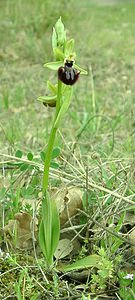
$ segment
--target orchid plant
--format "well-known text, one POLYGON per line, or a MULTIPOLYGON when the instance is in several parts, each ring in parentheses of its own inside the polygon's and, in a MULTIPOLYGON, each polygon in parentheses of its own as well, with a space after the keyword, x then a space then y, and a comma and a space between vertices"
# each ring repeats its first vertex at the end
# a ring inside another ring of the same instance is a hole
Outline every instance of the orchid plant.
POLYGON ((39 233, 39 241, 41 249, 46 259, 48 266, 51 266, 53 263, 53 257, 59 241, 60 231, 60 222, 59 215, 56 204, 54 199, 51 198, 48 191, 49 177, 49 172, 53 148, 57 131, 60 126, 62 120, 69 107, 72 98, 73 90, 73 86, 80 76, 82 74, 86 75, 87 71, 76 65, 75 61, 76 55, 74 51, 74 39, 67 40, 66 36, 66 32, 60 16, 53 29, 52 40, 52 48, 54 56, 54 62, 49 62, 43 65, 51 70, 57 71, 58 77, 57 84, 53 84, 49 81, 47 82, 47 86, 51 94, 47 96, 42 96, 37 99, 47 106, 55 107, 55 112, 47 148, 45 157, 44 166, 43 178, 42 185, 42 219, 40 224, 39 233))

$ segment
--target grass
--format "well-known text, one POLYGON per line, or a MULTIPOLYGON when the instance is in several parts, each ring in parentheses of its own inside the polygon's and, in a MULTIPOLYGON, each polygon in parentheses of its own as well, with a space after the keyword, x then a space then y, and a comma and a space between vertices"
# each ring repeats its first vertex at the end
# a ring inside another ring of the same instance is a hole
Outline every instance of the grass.
MULTIPOLYGON (((0 1, 0 75, 1 79, 0 92, 0 158, 1 174, 0 178, 1 214, 1 227, 21 209, 25 209, 29 212, 33 213, 32 207, 35 197, 39 200, 39 194, 41 187, 41 176, 43 169, 43 165, 39 155, 47 142, 53 110, 45 107, 35 99, 39 96, 47 93, 46 82, 50 76, 55 83, 55 75, 43 68, 43 64, 47 61, 51 61, 50 37, 52 28, 60 14, 70 37, 76 38, 77 60, 78 64, 88 69, 88 77, 81 77, 75 88, 75 94, 68 114, 56 141, 56 145, 62 148, 61 157, 58 161, 60 169, 51 169, 51 184, 59 187, 62 181, 69 185, 75 185, 83 190, 87 189, 90 211, 87 212, 90 216, 82 215, 81 223, 88 222, 88 226, 94 230, 94 242, 79 241, 81 249, 78 255, 85 256, 85 250, 88 254, 95 247, 104 246, 110 260, 115 260, 111 248, 114 236, 106 230, 118 223, 123 212, 127 210, 134 214, 135 189, 134 184, 135 114, 134 93, 135 84, 134 79, 135 61, 134 57, 135 49, 134 37, 135 33, 135 5, 133 1, 121 1, 112 5, 99 5, 94 1, 85 0, 76 2, 72 0, 59 2, 46 0, 14 1, 0 1), (11 161, 19 148, 23 153, 23 159, 28 162, 27 153, 32 151, 38 171, 33 171, 7 170, 8 165, 4 161, 11 161), (35 188, 33 197, 25 190, 29 185, 35 188), (22 204, 22 194, 29 200, 29 204, 22 204), (93 222, 98 222, 93 229, 93 222), (4 195, 3 186, 7 190, 4 195)), ((52 275, 46 274, 43 258, 40 253, 38 265, 33 252, 29 254, 17 251, 14 255, 9 247, 10 257, 2 261, 1 292, 2 300, 12 294, 15 300, 15 283, 20 279, 20 286, 23 291, 23 299, 31 299, 32 294, 39 292, 43 299, 63 299, 69 295, 73 299, 78 298, 83 299, 80 292, 75 291, 75 277, 62 278, 56 274, 52 275), (73 294, 71 290, 73 286, 73 294)), ((117 251, 124 257, 120 267, 128 272, 128 268, 134 273, 134 258, 128 258, 129 244, 124 243, 117 251)), ((103 293, 109 295, 110 290, 117 289, 109 296, 117 299, 128 299, 127 296, 118 296, 118 290, 116 284, 117 280, 103 293)), ((103 294, 102 289, 97 290, 102 284, 100 277, 100 283, 96 281, 97 292, 93 289, 92 294, 103 294)), ((134 222, 127 225, 122 220, 122 230, 132 229, 134 222)), ((90 292, 87 278, 85 285, 84 294, 86 298, 90 292)), ((75 225, 80 225, 77 219, 75 225)))

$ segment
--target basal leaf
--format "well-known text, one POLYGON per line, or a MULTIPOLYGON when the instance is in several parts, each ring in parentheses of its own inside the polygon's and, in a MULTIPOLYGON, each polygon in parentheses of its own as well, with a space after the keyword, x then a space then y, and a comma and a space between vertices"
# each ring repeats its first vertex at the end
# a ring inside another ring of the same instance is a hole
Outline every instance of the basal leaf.
POLYGON ((39 230, 39 243, 42 251, 45 257, 47 256, 46 249, 45 237, 44 230, 43 218, 40 223, 39 230))
POLYGON ((52 256, 53 256, 58 244, 60 235, 60 220, 58 210, 55 202, 52 198, 51 203, 52 219, 52 237, 51 246, 52 256))
POLYGON ((49 263, 50 263, 51 251, 51 240, 52 232, 51 234, 52 228, 52 217, 51 204, 49 196, 47 192, 45 192, 45 195, 43 200, 42 201, 42 212, 44 227, 45 240, 46 248, 46 258, 48 262, 49 263))
POLYGON ((60 223, 59 216, 56 204, 54 200, 50 199, 49 195, 46 191, 45 194, 42 204, 42 220, 40 224, 39 231, 39 240, 40 246, 45 257, 49 265, 50 265, 53 263, 53 259, 54 253, 57 247, 59 239, 60 231, 60 223))

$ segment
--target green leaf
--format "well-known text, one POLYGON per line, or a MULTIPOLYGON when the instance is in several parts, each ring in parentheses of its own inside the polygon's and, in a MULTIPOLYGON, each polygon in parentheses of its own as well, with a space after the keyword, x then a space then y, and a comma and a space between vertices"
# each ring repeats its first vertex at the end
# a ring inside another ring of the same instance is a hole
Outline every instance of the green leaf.
POLYGON ((33 160, 33 155, 30 151, 27 155, 28 160, 31 161, 33 160))
POLYGON ((60 269, 65 272, 76 270, 78 270, 85 269, 93 267, 98 267, 98 264, 101 260, 100 256, 95 254, 91 255, 90 255, 82 259, 81 259, 70 265, 64 266, 60 269))
POLYGON ((30 187, 27 187, 26 191, 27 195, 32 195, 34 192, 34 188, 32 186, 28 186, 30 187))
POLYGON ((52 154, 52 159, 53 159, 57 158, 60 154, 60 149, 61 148, 57 147, 53 149, 52 154))
POLYGON ((52 217, 51 202, 49 196, 47 192, 45 192, 45 195, 43 200, 42 201, 42 215, 44 230, 45 250, 44 248, 45 253, 46 252, 45 256, 48 263, 50 266, 53 262, 52 249, 52 217))
POLYGON ((60 232, 60 223, 59 216, 56 204, 54 200, 50 199, 50 198, 47 192, 45 192, 45 194, 44 198, 42 202, 42 220, 40 224, 39 231, 39 240, 40 246, 44 254, 49 265, 51 265, 53 262, 53 256, 58 244, 60 232))
POLYGON ((40 223, 39 230, 39 244, 42 251, 45 257, 46 257, 46 252, 47 254, 46 247, 45 238, 44 227, 43 218, 40 223))
POLYGON ((45 161, 46 153, 43 151, 40 152, 40 157, 43 162, 45 161))
POLYGON ((23 163, 20 167, 21 172, 22 171, 26 171, 29 167, 29 164, 25 163, 23 163))
POLYGON ((54 62, 51 62, 44 64, 44 68, 45 67, 52 70, 57 71, 59 67, 63 66, 63 61, 58 61, 54 62))
POLYGON ((52 256, 53 256, 57 247, 59 241, 60 233, 60 220, 58 210, 56 204, 56 203, 52 198, 51 202, 52 218, 52 243, 51 248, 52 246, 52 256))
POLYGON ((16 157, 21 158, 23 154, 21 150, 17 150, 15 154, 16 157))
POLYGON ((22 188, 21 193, 24 198, 30 198, 28 197, 32 198, 30 197, 34 192, 34 188, 31 186, 30 186, 26 188, 24 187, 22 188))
POLYGON ((58 169, 59 168, 59 164, 55 162, 51 162, 50 166, 52 167, 50 168, 58 169))
POLYGON ((79 66, 75 64, 74 63, 74 67, 78 70, 79 70, 81 75, 87 75, 89 73, 87 71, 83 69, 79 66))

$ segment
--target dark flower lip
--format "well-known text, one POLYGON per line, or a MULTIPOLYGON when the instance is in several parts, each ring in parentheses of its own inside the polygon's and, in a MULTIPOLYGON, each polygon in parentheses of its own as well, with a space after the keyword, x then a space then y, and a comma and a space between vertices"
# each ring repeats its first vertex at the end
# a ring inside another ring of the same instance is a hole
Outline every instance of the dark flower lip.
POLYGON ((73 68, 73 61, 66 61, 66 62, 64 66, 65 67, 60 67, 58 70, 58 76, 59 80, 63 82, 63 83, 67 85, 71 85, 75 84, 79 77, 80 73, 77 69, 73 68))

